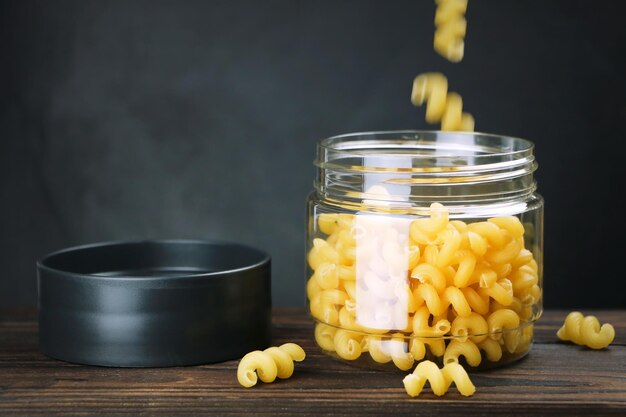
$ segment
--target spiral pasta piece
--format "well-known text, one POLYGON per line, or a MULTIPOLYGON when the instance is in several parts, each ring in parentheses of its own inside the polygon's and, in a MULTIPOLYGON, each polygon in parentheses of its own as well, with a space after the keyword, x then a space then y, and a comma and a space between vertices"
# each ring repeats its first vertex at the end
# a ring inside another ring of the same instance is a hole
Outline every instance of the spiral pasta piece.
POLYGON ((492 251, 488 251, 485 255, 485 259, 492 263, 497 264, 506 264, 516 258, 519 253, 523 247, 523 238, 521 237, 516 238, 512 237, 505 245, 504 247, 492 251))
POLYGON ((338 356, 346 360, 355 360, 362 355, 362 336, 356 333, 340 329, 336 331, 334 338, 334 348, 338 356))
POLYGON ((338 226, 337 224, 338 214, 336 213, 321 213, 318 218, 318 227, 321 232, 329 236, 334 233, 338 226))
POLYGON ((329 243, 322 239, 317 238, 313 242, 313 249, 309 252, 308 259, 309 264, 312 269, 315 270, 323 263, 327 263, 336 264, 339 262, 339 255, 335 248, 332 247, 329 243))
POLYGON ((292 343, 286 343, 278 347, 271 347, 262 351, 257 350, 246 354, 241 360, 238 366, 237 374, 238 382, 243 386, 247 388, 254 386, 260 378, 264 383, 271 383, 277 378, 285 379, 292 376, 294 369, 294 361, 299 362, 305 359, 305 352, 299 345, 292 343))
POLYGON ((523 248, 520 252, 516 258, 511 262, 511 266, 514 268, 519 268, 523 266, 527 265, 536 272, 536 268, 532 268, 529 264, 530 263, 534 260, 532 252, 527 249, 523 248))
POLYGON ((455 274, 453 282, 456 287, 461 288, 468 286, 473 275, 476 263, 476 257, 471 251, 467 250, 461 250, 456 253, 455 257, 458 264, 458 268, 455 274))
POLYGON ((435 363, 430 361, 423 361, 418 364, 413 372, 409 374, 402 380, 407 394, 413 397, 418 396, 421 392, 426 382, 428 381, 434 394, 438 396, 444 395, 448 390, 452 382, 454 382, 459 392, 464 396, 470 396, 474 394, 475 388, 468 375, 461 365, 457 363, 448 363, 440 370, 435 363))
POLYGON ((435 320, 431 328, 428 322, 429 322, 430 312, 427 306, 422 306, 414 315, 412 323, 412 327, 413 335, 423 337, 442 336, 448 333, 451 328, 450 322, 445 319, 435 320))
POLYGON ((426 345, 434 356, 443 356, 445 349, 445 342, 437 337, 447 334, 450 330, 450 322, 446 319, 434 318, 432 327, 429 324, 430 312, 426 306, 422 306, 414 315, 412 323, 413 336, 418 336, 411 338, 409 345, 409 351, 415 360, 419 360, 423 359, 426 353, 426 345))
POLYGON ((436 29, 433 43, 435 51, 443 57, 452 62, 456 63, 462 60, 464 53, 464 39, 467 27, 467 23, 464 17, 467 9, 467 0, 435 0, 437 7, 435 17, 435 23, 436 29))
POLYGON ((475 343, 481 342, 487 338, 488 328, 488 323, 482 315, 476 313, 472 313, 466 317, 460 316, 456 317, 451 324, 451 328, 450 328, 452 335, 456 337, 458 341, 465 342, 469 336, 469 340, 475 343))
POLYGON ((446 348, 444 356, 444 364, 455 363, 459 363, 459 357, 461 356, 465 357, 467 364, 473 367, 478 366, 481 362, 481 355, 478 347, 472 342, 468 340, 466 341, 452 340, 446 348))
POLYGON ((390 355, 394 364, 401 370, 405 371, 412 368, 415 360, 407 348, 408 344, 404 338, 404 334, 395 334, 389 342, 390 348, 390 355))
POLYGON ((322 290, 318 283, 316 279, 311 278, 307 281, 306 290, 308 300, 310 301, 322 290))
MULTIPOLYGON (((429 217, 425 218, 420 218, 413 221, 410 226, 410 236, 413 241, 422 244, 429 244, 436 239, 436 235, 447 227, 448 223, 448 211, 441 203, 432 203, 429 208, 429 217)), ((428 106, 427 108, 427 116, 428 114, 428 106)), ((437 262, 430 262, 434 264, 437 262)))
POLYGON ((340 309, 339 314, 339 323, 340 327, 349 330, 360 331, 364 330, 362 326, 357 322, 353 314, 344 306, 340 309))
POLYGON ((335 289, 339 284, 339 277, 336 264, 328 263, 325 262, 318 265, 318 267, 315 272, 314 276, 320 288, 325 290, 330 289, 335 289))
POLYGON ((586 346, 592 349, 601 349, 606 347, 614 340, 615 334, 615 330, 611 324, 606 323, 601 326, 598 319, 594 316, 585 316, 579 312, 570 312, 566 318, 562 327, 558 330, 557 335, 560 340, 566 341, 570 341, 576 344, 586 346))
MULTIPOLYGON (((518 218, 514 216, 502 216, 488 219, 488 222, 495 224, 504 230, 510 233, 513 237, 518 238, 522 237, 524 234, 524 227, 518 218)), ((528 260, 532 259, 532 253, 531 256, 528 260)))
POLYGON ((519 343, 521 335, 518 329, 520 322, 519 316, 515 311, 508 309, 502 309, 496 311, 489 315, 487 321, 490 333, 490 337, 495 340, 499 340, 503 338, 505 346, 510 353, 515 352, 519 343))
POLYGON ((538 277, 537 272, 533 270, 528 266, 526 265, 519 268, 511 274, 510 280, 512 284, 513 291, 516 293, 520 293, 530 289, 532 292, 532 288, 538 283, 538 277))
POLYGON ((490 302, 488 296, 483 296, 477 292, 473 287, 467 287, 462 289, 463 294, 468 303, 473 311, 483 316, 489 312, 489 306, 490 302))
POLYGON ((437 291, 432 285, 426 284, 420 284, 415 288, 413 295, 418 305, 425 303, 431 313, 437 316, 442 314, 451 305, 457 314, 461 316, 466 316, 470 314, 472 310, 463 292, 459 288, 452 286, 447 287, 440 296, 437 291))
POLYGON ((502 309, 494 312, 488 316, 487 321, 489 330, 492 338, 498 340, 501 336, 502 330, 509 330, 517 328, 519 325, 519 318, 518 314, 514 311, 509 309, 502 309))
POLYGON ((480 288, 489 288, 493 286, 496 282, 498 278, 498 274, 493 268, 493 266, 487 263, 481 263, 474 269, 472 280, 478 283, 480 288))
POLYGON ((432 285, 438 292, 442 292, 446 287, 447 281, 445 276, 439 269, 434 266, 427 263, 421 263, 415 267, 411 273, 411 278, 416 279, 422 283, 426 283, 432 285))
POLYGON ((483 256, 486 252, 488 248, 488 244, 486 239, 479 234, 468 230, 467 233, 468 242, 471 249, 477 256, 483 256))
POLYGON ((369 341, 368 344, 369 349, 369 353, 371 357, 375 362, 383 364, 391 362, 392 358, 388 349, 387 350, 386 341, 383 341, 380 336, 368 336, 369 341))
POLYGON ((468 113, 462 111, 463 107, 462 99, 459 94, 452 92, 448 93, 448 83, 447 79, 443 74, 434 72, 420 74, 414 79, 411 100, 416 107, 426 103, 426 121, 432 124, 441 122, 441 130, 456 131, 474 131, 474 118, 468 113))
POLYGON ((487 288, 483 289, 481 287, 480 291, 490 297, 497 302, 504 306, 508 306, 512 303, 514 299, 514 295, 513 286, 510 280, 505 278, 495 283, 491 286, 487 288))
POLYGON ((339 317, 338 310, 335 306, 327 303, 322 302, 322 292, 324 291, 320 291, 315 294, 311 300, 309 305, 311 314, 318 320, 324 323, 333 325, 337 325, 339 321, 339 317))
POLYGON ((502 231, 496 224, 492 222, 485 221, 483 222, 478 222, 472 223, 468 225, 468 230, 477 234, 486 239, 489 245, 496 248, 501 248, 505 243, 505 237, 502 232, 502 231))
MULTIPOLYGON (((409 351, 415 360, 421 360, 425 357, 426 353, 426 344, 423 340, 416 338, 412 338, 409 343, 409 351)), ((445 342, 442 347, 439 343, 436 346, 436 350, 438 347, 438 353, 440 354, 435 354, 435 356, 442 356, 445 349, 445 342)))
POLYGON ((485 352, 488 360, 492 362, 498 362, 502 357, 502 349, 500 344, 496 341, 490 338, 486 338, 486 339, 479 343, 477 343, 477 347, 481 350, 485 352))
POLYGON ((438 234, 442 241, 442 244, 437 256, 436 267, 443 268, 453 263, 455 259, 457 252, 461 245, 462 241, 462 236, 453 224, 448 224, 447 228, 438 234))
POLYGON ((317 323, 315 327, 315 339, 318 345, 323 349, 329 351, 334 351, 334 337, 337 330, 335 327, 326 325, 322 323, 317 323))

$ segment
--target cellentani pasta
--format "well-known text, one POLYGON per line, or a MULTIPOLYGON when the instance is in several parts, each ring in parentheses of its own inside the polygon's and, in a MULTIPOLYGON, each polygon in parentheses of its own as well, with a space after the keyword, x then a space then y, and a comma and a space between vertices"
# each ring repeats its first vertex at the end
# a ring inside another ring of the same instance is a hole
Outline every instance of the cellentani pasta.
POLYGON ((441 130, 450 131, 474 131, 474 119, 472 115, 463 111, 463 102, 461 96, 454 92, 448 92, 448 80, 443 74, 436 72, 419 74, 414 80, 411 96, 412 103, 416 106, 420 106, 426 102, 426 122, 433 124, 441 122, 441 130))
POLYGON ((426 382, 428 381, 432 390, 435 395, 440 396, 444 395, 448 390, 452 382, 454 382, 459 392, 464 396, 472 396, 476 390, 467 373, 462 366, 456 363, 451 363, 447 364, 440 370, 435 363, 430 361, 423 361, 417 365, 414 371, 403 379, 403 383, 407 394, 413 397, 418 396, 421 392, 426 382))
POLYGON ((292 343, 287 343, 277 347, 271 347, 262 351, 257 350, 246 354, 241 360, 238 367, 237 376, 238 382, 243 386, 247 388, 256 385, 258 379, 266 383, 271 383, 277 378, 285 379, 291 377, 294 371, 294 361, 299 362, 305 359, 305 352, 299 345, 292 343))
POLYGON ((464 17, 467 9, 468 0, 435 0, 436 6, 435 23, 436 29, 434 37, 434 49, 438 54, 452 62, 458 62, 462 60, 464 53, 464 38, 466 34, 467 23, 464 17))
POLYGON ((538 318, 542 296, 539 266, 532 252, 525 247, 523 223, 515 216, 495 217, 473 222, 450 220, 447 208, 434 202, 427 211, 400 221, 384 216, 371 216, 333 213, 322 213, 317 216, 317 228, 321 232, 312 243, 306 259, 312 271, 307 287, 310 311, 316 320, 315 339, 320 348, 345 360, 367 359, 379 364, 393 364, 397 369, 407 370, 425 359, 435 360, 445 365, 462 362, 473 368, 489 362, 494 363, 526 353, 532 342, 532 323, 538 318))
POLYGON ((570 341, 576 344, 586 346, 592 349, 601 349, 606 347, 614 340, 615 334, 615 330, 611 324, 606 323, 601 326, 598 319, 594 316, 585 316, 579 312, 571 312, 566 318, 562 327, 558 330, 557 334, 558 338, 564 341, 570 341))

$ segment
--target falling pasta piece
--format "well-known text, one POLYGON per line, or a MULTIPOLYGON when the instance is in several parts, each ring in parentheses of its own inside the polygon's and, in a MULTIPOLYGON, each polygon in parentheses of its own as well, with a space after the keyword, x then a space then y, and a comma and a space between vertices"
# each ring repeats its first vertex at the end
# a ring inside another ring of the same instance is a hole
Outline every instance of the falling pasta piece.
POLYGON ((464 38, 466 34, 467 23, 464 17, 467 9, 468 0, 435 0, 437 7, 435 17, 435 24, 436 28, 434 36, 434 48, 437 53, 448 60, 455 63, 459 62, 463 59, 464 53, 464 38))
POLYGON ((441 122, 441 130, 448 131, 473 131, 475 122, 472 115, 463 111, 462 97, 458 94, 453 92, 448 92, 448 80, 443 74, 434 72, 435 73, 424 73, 419 75, 414 79, 411 100, 415 106, 420 106, 426 103, 426 121, 432 124, 441 122))

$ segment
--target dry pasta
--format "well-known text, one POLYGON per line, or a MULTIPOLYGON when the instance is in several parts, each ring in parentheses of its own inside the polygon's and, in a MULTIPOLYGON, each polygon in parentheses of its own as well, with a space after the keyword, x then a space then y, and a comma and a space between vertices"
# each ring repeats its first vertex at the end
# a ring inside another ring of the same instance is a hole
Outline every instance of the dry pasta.
POLYGON ((389 350, 386 345, 386 341, 383 341, 380 336, 368 336, 369 340, 368 345, 369 349, 369 353, 371 357, 375 362, 383 364, 391 362, 392 360, 389 350))
POLYGON ((442 73, 423 73, 414 78, 411 100, 414 105, 419 106, 426 103, 426 121, 432 124, 441 122, 441 130, 452 131, 474 131, 474 119, 469 113, 463 112, 463 103, 460 95, 453 92, 448 92, 448 80, 442 73))
POLYGON ((329 351, 334 351, 334 338, 337 328, 321 323, 317 323, 315 327, 315 339, 318 345, 323 349, 329 351))
POLYGON ((429 322, 430 312, 427 306, 422 306, 419 310, 415 312, 412 322, 412 329, 413 335, 423 337, 442 336, 448 333, 451 327, 450 322, 446 319, 442 319, 434 321, 433 325, 429 327, 429 322))
POLYGON ((487 322, 483 316, 477 313, 471 313, 470 315, 463 317, 462 315, 455 318, 451 325, 451 332, 453 336, 455 336, 457 341, 464 342, 468 339, 468 334, 470 340, 475 343, 478 343, 486 339, 489 330, 487 322))
POLYGON ((509 352, 512 353, 516 351, 520 338, 520 334, 518 330, 520 322, 519 316, 515 311, 508 309, 501 309, 491 313, 487 319, 487 321, 491 339, 498 340, 503 337, 504 344, 509 352))
POLYGON ((355 360, 361 356, 362 352, 362 344, 361 344, 363 336, 357 333, 341 329, 340 329, 335 332, 333 340, 334 344, 334 349, 339 357, 348 360, 355 360))
POLYGON ((400 369, 407 369, 430 355, 446 363, 457 362, 462 355, 469 366, 477 366, 485 361, 497 362, 526 353, 532 342, 532 323, 538 316, 537 304, 541 301, 540 268, 531 251, 524 247, 524 226, 516 216, 495 217, 475 222, 450 220, 447 207, 434 202, 428 210, 421 211, 419 217, 407 219, 402 227, 384 222, 361 222, 352 214, 323 213, 317 217, 317 228, 323 235, 313 240, 307 258, 312 271, 307 287, 310 311, 317 320, 314 337, 321 348, 346 360, 357 360, 364 355, 379 364, 391 364, 400 369))
POLYGON ((389 343, 390 347, 390 355, 394 364, 395 364, 397 368, 404 371, 408 370, 412 368, 415 360, 411 353, 408 350, 404 338, 404 334, 395 334, 388 343, 389 343))
POLYGON ((498 362, 502 357, 502 348, 498 342, 490 338, 487 338, 481 342, 477 343, 477 347, 481 350, 485 352, 487 359, 492 362, 498 362))
POLYGON ((419 284, 415 289, 413 294, 415 302, 420 306, 425 303, 431 313, 436 316, 440 315, 451 306, 457 315, 466 316, 471 314, 472 309, 462 290, 453 286, 446 287, 441 295, 432 285, 426 284, 419 284))
POLYGON ((566 318, 562 327, 558 330, 557 334, 558 338, 564 341, 570 341, 576 344, 586 346, 592 349, 601 349, 606 347, 614 340, 615 334, 615 330, 611 324, 606 323, 601 326, 598 319, 594 316, 585 316, 579 312, 570 312, 566 318))
POLYGON ((403 379, 403 383, 407 394, 413 397, 418 396, 421 392, 426 382, 428 381, 434 394, 438 396, 444 395, 447 391, 452 382, 454 382, 459 392, 464 396, 470 396, 474 394, 475 388, 468 375, 461 365, 457 363, 448 363, 440 370, 435 363, 430 361, 423 361, 418 364, 413 372, 403 379))
POLYGON ((257 350, 246 354, 241 360, 238 366, 237 375, 238 382, 243 386, 247 388, 254 386, 260 378, 264 383, 271 383, 277 378, 285 379, 292 376, 294 369, 294 361, 300 362, 305 359, 305 352, 301 347, 293 343, 287 343, 277 347, 271 347, 262 351, 257 350))
POLYGON ((472 342, 468 340, 466 341, 452 340, 446 348, 444 356, 444 364, 454 363, 458 363, 460 355, 464 357, 468 365, 475 367, 481 363, 481 355, 478 347, 472 342))
POLYGON ((435 23, 436 29, 434 37, 434 47, 435 51, 445 58, 452 62, 458 62, 462 60, 464 53, 464 39, 466 32, 467 24, 464 17, 467 7, 467 0, 435 0, 437 7, 435 17, 435 23))

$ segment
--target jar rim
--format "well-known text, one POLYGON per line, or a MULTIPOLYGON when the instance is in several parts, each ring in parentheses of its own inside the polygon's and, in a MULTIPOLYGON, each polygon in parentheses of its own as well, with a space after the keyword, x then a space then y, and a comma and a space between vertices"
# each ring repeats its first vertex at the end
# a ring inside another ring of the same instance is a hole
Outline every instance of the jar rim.
POLYGON ((387 131, 358 132, 333 136, 319 141, 317 157, 313 164, 319 168, 315 187, 322 194, 339 198, 400 200, 408 198, 413 200, 436 198, 440 200, 469 199, 503 199, 532 194, 536 188, 532 173, 538 168, 533 152, 535 144, 525 139, 509 136, 476 132, 399 130, 387 131), (375 184, 381 184, 385 189, 382 196, 373 196, 367 191, 375 184))
MULTIPOLYGON (((347 133, 328 137, 319 141, 319 147, 326 150, 349 153, 361 156, 359 151, 376 148, 370 146, 353 146, 356 144, 375 141, 395 141, 401 147, 406 148, 406 144, 417 144, 424 143, 428 140, 436 139, 440 142, 450 145, 449 149, 461 149, 459 145, 462 139, 477 138, 487 141, 495 142, 499 141, 508 143, 512 145, 516 145, 515 149, 499 147, 500 151, 486 152, 491 147, 481 146, 475 148, 484 150, 485 154, 472 154, 473 158, 507 156, 511 156, 522 153, 532 153, 534 149, 534 143, 526 139, 513 136, 479 132, 444 131, 428 130, 383 130, 379 131, 368 131, 347 133)), ((412 153, 411 158, 433 158, 432 154, 418 154, 412 153)), ((437 155, 439 159, 447 155, 437 155)), ((419 146, 413 149, 420 149, 419 146)), ((493 144, 491 149, 495 149, 493 144)), ((455 157, 459 155, 449 155, 455 157)))
POLYGON ((313 164, 320 168, 347 172, 374 173, 378 172, 417 173, 431 177, 443 176, 450 178, 459 175, 486 173, 496 173, 503 170, 525 167, 532 171, 536 169, 533 152, 534 144, 530 141, 516 137, 474 132, 401 130, 391 131, 358 132, 339 135, 320 140, 316 159, 313 164), (355 159, 360 159, 361 164, 355 164, 355 159), (435 166, 428 161, 437 160, 435 166))

